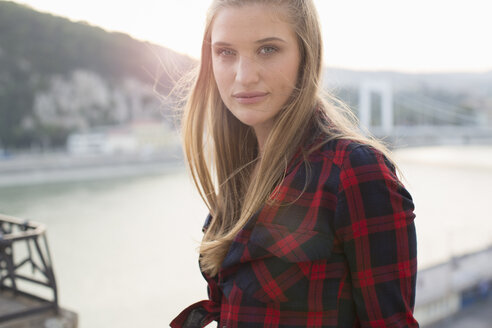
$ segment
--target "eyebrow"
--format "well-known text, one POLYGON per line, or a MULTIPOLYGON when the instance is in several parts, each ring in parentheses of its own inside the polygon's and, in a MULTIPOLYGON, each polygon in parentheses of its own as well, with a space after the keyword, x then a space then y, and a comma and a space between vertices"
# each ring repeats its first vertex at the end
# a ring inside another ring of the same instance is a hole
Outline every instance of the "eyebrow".
POLYGON ((274 41, 280 41, 285 43, 286 41, 280 38, 276 37, 267 37, 269 38, 265 38, 260 40, 258 40, 254 42, 260 44, 262 43, 274 41))
MULTIPOLYGON (((266 42, 277 41, 283 42, 285 43, 286 41, 280 38, 276 37, 269 37, 255 41, 256 44, 261 44, 266 42)), ((213 42, 213 46, 230 46, 232 45, 226 42, 218 41, 214 43, 213 42)))

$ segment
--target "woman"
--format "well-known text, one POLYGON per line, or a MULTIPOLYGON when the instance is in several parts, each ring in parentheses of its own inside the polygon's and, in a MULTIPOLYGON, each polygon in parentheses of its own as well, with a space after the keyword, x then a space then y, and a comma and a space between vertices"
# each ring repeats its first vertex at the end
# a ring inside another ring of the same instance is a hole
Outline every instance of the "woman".
POLYGON ((197 302, 186 309, 171 323, 171 327, 203 327, 215 320, 222 327, 419 327, 413 316, 416 275, 416 241, 412 198, 395 175, 395 166, 384 147, 376 141, 359 135, 339 109, 320 98, 320 84, 322 49, 318 18, 312 0, 214 0, 210 8, 204 38, 200 68, 186 105, 183 126, 185 152, 192 176, 210 212, 204 227, 204 236, 200 248, 200 267, 208 285, 209 300, 197 302))

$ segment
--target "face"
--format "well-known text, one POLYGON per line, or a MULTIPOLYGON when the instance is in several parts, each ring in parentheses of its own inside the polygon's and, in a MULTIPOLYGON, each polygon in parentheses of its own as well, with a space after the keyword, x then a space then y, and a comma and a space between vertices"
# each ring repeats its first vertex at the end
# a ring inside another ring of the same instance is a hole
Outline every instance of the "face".
POLYGON ((213 72, 222 100, 233 115, 243 123, 254 128, 256 134, 258 138, 267 136, 273 125, 275 117, 288 100, 296 85, 300 59, 296 34, 289 23, 285 21, 279 13, 269 6, 254 4, 238 7, 223 8, 216 14, 211 31, 211 37, 213 72))

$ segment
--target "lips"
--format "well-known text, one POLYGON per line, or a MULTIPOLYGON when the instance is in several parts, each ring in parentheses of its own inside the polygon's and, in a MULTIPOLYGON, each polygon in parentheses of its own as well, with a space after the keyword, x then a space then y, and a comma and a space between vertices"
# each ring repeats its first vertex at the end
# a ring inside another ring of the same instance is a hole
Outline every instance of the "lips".
POLYGON ((240 92, 233 94, 233 98, 235 98, 237 102, 241 103, 242 104, 254 104, 260 102, 265 99, 268 95, 268 93, 264 92, 255 91, 253 92, 240 92))

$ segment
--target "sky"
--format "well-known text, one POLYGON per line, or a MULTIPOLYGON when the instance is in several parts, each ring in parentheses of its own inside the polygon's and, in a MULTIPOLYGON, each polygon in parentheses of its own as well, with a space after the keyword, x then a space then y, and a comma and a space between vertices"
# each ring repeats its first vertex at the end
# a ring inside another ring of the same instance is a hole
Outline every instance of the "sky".
MULTIPOLYGON (((370 70, 390 70, 408 72, 483 72, 492 70, 492 0, 314 0, 321 20, 325 49, 324 64, 329 67, 370 70)), ((146 0, 132 1, 98 0, 71 1, 63 0, 20 0, 15 2, 26 4, 38 10, 99 26, 107 30, 125 32, 138 39, 153 42, 198 59, 206 11, 212 0, 146 0)))

